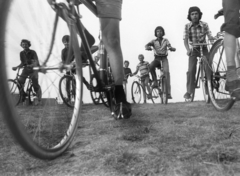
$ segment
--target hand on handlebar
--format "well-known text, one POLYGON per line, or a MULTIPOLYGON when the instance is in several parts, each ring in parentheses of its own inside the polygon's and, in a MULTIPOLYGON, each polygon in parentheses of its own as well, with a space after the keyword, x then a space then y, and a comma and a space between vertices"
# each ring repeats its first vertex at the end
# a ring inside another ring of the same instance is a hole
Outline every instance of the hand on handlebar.
POLYGON ((149 51, 153 50, 152 49, 150 46, 146 46, 145 49, 149 51))
POLYGON ((18 68, 19 67, 12 67, 12 70, 16 71, 18 68))
POLYGON ((175 52, 176 50, 177 49, 172 47, 170 48, 169 49, 169 50, 175 52))
POLYGON ((222 9, 220 10, 219 10, 217 14, 214 15, 214 19, 217 19, 218 17, 223 15, 223 9, 222 9))

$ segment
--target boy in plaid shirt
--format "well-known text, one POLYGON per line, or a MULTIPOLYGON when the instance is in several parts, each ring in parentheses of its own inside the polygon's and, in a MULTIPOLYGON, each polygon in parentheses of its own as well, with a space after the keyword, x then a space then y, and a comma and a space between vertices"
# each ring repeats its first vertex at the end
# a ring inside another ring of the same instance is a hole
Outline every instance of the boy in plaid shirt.
MULTIPOLYGON (((187 55, 189 56, 188 68, 187 77, 187 81, 186 88, 187 86, 187 91, 184 96, 185 99, 190 99, 193 92, 195 88, 195 78, 197 61, 197 57, 200 57, 200 47, 191 47, 190 48, 189 43, 195 44, 196 43, 206 43, 206 36, 207 34, 209 40, 213 40, 215 39, 212 35, 207 23, 202 21, 200 21, 202 16, 202 13, 198 7, 194 6, 189 8, 188 16, 187 19, 191 22, 185 25, 183 40, 184 38, 184 44, 187 51, 187 55)), ((208 56, 208 51, 207 46, 203 46, 203 53, 207 58, 208 56)))

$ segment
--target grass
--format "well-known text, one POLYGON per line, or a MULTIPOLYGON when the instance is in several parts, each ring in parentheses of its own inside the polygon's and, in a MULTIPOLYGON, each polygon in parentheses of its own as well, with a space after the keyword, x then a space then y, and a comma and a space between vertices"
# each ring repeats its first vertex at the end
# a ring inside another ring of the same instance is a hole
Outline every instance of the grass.
POLYGON ((110 115, 109 110, 102 105, 83 105, 82 120, 79 126, 75 140, 70 149, 57 159, 50 161, 39 160, 30 156, 21 149, 13 140, 4 124, 1 122, 0 131, 1 136, 0 143, 0 169, 3 174, 16 175, 91 175, 149 175, 178 176, 225 176, 240 175, 240 132, 239 103, 234 105, 232 109, 226 112, 219 112, 215 110, 211 104, 207 105, 203 102, 196 102, 192 103, 172 103, 167 105, 155 104, 133 105, 133 116, 128 120, 114 120, 110 115))

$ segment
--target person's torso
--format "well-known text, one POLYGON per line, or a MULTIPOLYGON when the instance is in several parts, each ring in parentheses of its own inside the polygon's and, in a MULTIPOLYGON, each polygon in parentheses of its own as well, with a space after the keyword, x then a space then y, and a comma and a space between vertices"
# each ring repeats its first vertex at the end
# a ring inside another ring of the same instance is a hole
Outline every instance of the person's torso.
POLYGON ((207 23, 200 21, 198 25, 192 25, 192 23, 189 23, 188 26, 188 31, 189 39, 190 43, 205 43, 206 41, 206 35, 208 32, 208 30, 207 23))
POLYGON ((148 69, 149 63, 144 61, 144 62, 138 64, 137 66, 139 69, 141 77, 143 75, 149 74, 148 73, 148 69))
POLYGON ((68 53, 69 49, 68 48, 64 48, 62 51, 62 61, 64 64, 68 64, 72 62, 74 59, 74 55, 72 50, 70 50, 69 57, 70 58, 68 62, 67 60, 68 56, 68 53))
POLYGON ((167 54, 167 48, 169 43, 167 39, 163 38, 161 39, 163 40, 157 40, 159 39, 153 40, 154 50, 154 54, 160 56, 166 56, 167 54))
POLYGON ((36 62, 38 62, 35 57, 36 53, 35 55, 35 51, 29 49, 28 51, 21 51, 20 55, 22 63, 29 65, 34 64, 36 62))

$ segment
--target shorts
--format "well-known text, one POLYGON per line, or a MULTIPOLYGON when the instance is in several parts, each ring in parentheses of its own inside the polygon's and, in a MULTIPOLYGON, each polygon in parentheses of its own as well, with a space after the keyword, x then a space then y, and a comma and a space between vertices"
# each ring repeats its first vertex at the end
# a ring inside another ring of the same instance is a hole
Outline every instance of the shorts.
POLYGON ((149 79, 149 74, 145 75, 141 77, 141 82, 145 82, 145 79, 149 79))
POLYGON ((239 14, 240 6, 240 0, 222 0, 225 22, 222 26, 221 29, 221 31, 224 31, 236 37, 236 38, 240 37, 240 12, 239 14))
POLYGON ((97 8, 98 17, 101 18, 115 18, 121 20, 121 14, 122 4, 122 0, 95 0, 97 8))

